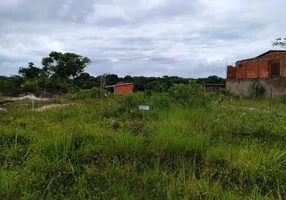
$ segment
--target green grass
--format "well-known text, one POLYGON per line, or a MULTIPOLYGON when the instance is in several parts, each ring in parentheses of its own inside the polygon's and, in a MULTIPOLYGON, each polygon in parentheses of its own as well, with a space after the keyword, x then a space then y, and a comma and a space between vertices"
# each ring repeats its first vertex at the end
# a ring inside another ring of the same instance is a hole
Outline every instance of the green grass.
POLYGON ((254 100, 250 99, 244 99, 240 101, 238 98, 229 97, 225 97, 223 103, 222 101, 222 105, 228 105, 244 107, 253 108, 267 109, 271 108, 278 109, 284 109, 286 108, 285 103, 286 105, 286 98, 284 97, 277 97, 270 100, 270 98, 264 99, 258 99, 254 100))
POLYGON ((250 110, 224 103, 220 107, 216 104, 201 108, 182 107, 173 103, 169 103, 163 106, 162 102, 167 102, 166 97, 145 97, 139 95, 135 97, 128 97, 128 102, 122 97, 99 100, 83 100, 75 105, 69 107, 52 109, 40 112, 34 112, 28 109, 10 106, 7 112, 0 113, 0 199, 184 199, 284 199, 286 195, 286 116, 282 109, 278 110, 267 108, 250 110), (140 121, 141 112, 137 110, 137 103, 145 103, 151 105, 151 110, 146 112, 146 121, 140 121))

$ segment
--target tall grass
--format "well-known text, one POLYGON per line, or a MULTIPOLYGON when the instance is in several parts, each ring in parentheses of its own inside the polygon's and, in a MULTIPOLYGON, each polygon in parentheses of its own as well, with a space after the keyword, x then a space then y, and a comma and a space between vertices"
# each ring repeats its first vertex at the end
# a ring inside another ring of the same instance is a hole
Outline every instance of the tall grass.
MULTIPOLYGON (((253 110, 217 105, 208 98, 208 105, 200 106, 193 106, 193 103, 178 104, 170 96, 157 94, 150 97, 142 94, 132 94, 124 97, 113 97, 94 104, 79 104, 68 107, 35 112, 25 109, 11 109, 0 114, 0 199, 283 199, 286 195, 286 188, 285 113, 270 109, 253 110), (141 120, 141 113, 137 107, 142 103, 152 106, 150 112, 146 112, 145 122, 141 120)), ((198 98, 205 98, 202 93, 198 98)), ((195 102, 201 101, 197 98, 195 102)))

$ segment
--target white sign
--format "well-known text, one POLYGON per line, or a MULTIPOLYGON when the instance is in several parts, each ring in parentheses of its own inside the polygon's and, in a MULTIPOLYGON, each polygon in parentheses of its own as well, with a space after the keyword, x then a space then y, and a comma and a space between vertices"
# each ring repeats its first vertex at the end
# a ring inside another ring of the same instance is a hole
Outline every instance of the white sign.
POLYGON ((149 106, 145 105, 140 105, 139 108, 141 110, 149 110, 151 108, 149 106))

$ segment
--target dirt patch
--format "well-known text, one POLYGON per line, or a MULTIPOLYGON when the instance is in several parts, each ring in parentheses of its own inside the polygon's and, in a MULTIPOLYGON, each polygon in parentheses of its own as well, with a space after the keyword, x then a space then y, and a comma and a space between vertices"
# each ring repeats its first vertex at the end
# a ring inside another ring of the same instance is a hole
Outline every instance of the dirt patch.
POLYGON ((68 106, 75 105, 73 104, 53 104, 45 106, 35 109, 35 111, 42 111, 55 108, 67 107, 68 106))
POLYGON ((43 101, 50 100, 50 98, 39 98, 33 95, 25 95, 27 96, 19 97, 12 98, 8 98, 5 100, 11 101, 24 100, 25 99, 36 100, 43 101))
POLYGON ((54 98, 55 95, 49 92, 45 91, 41 93, 39 97, 40 98, 54 98))

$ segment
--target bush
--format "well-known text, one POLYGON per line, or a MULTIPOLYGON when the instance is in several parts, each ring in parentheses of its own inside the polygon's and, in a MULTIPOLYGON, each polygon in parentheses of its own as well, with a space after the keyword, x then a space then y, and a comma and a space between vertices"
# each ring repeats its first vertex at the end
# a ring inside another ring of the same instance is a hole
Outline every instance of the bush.
POLYGON ((122 105, 122 109, 128 112, 129 113, 131 113, 133 111, 138 110, 139 105, 143 103, 144 101, 144 94, 142 93, 130 93, 128 94, 123 97, 122 105))
POLYGON ((229 92, 228 90, 224 88, 222 89, 221 90, 222 95, 230 97, 228 96, 231 96, 230 90, 229 92))
MULTIPOLYGON (((89 99, 93 98, 108 97, 108 93, 106 91, 99 88, 93 88, 91 89, 86 89, 80 90, 72 95, 71 95, 70 99, 72 100, 89 99)), ((75 91, 77 88, 79 87, 75 87, 75 91)))
POLYGON ((97 112, 98 116, 102 116, 104 118, 110 118, 117 117, 122 113, 122 109, 121 100, 117 98, 109 98, 108 100, 99 107, 98 108, 97 112))
POLYGON ((280 99, 277 101, 283 104, 286 104, 286 96, 285 95, 278 98, 280 99))
POLYGON ((91 98, 91 93, 92 95, 91 90, 81 90, 75 94, 77 96, 74 98, 79 99, 87 99, 91 98))
POLYGON ((97 98, 104 97, 108 97, 108 95, 107 91, 100 88, 97 88, 95 87, 91 89, 91 98, 97 98))
POLYGON ((68 89, 68 93, 75 93, 80 91, 80 88, 77 86, 73 86, 75 87, 69 87, 68 89))
POLYGON ((33 93, 37 93, 39 88, 38 85, 38 81, 36 80, 26 80, 22 86, 24 90, 24 91, 33 93))
POLYGON ((202 86, 198 84, 191 84, 187 85, 181 84, 175 84, 174 86, 170 88, 169 93, 171 97, 176 102, 180 104, 185 107, 204 107, 208 105, 214 98, 213 94, 211 94, 205 93, 202 86))
POLYGON ((249 88, 249 97, 254 99, 258 98, 262 98, 266 90, 265 89, 261 84, 259 81, 260 80, 257 80, 253 81, 249 88))
POLYGON ((157 94, 153 94, 150 98, 150 106, 155 109, 168 109, 171 105, 171 101, 170 97, 166 94, 162 94, 156 93, 157 94))

